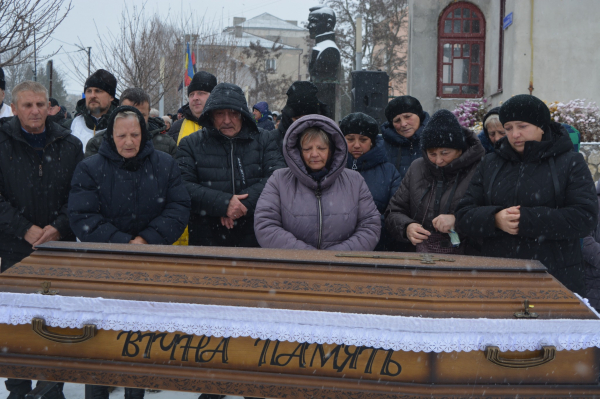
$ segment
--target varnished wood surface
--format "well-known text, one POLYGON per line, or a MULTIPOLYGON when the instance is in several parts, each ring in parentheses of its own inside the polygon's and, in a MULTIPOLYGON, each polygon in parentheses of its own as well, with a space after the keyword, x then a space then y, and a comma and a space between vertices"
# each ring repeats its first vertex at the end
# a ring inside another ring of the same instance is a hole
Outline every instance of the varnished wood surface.
MULTIPOLYGON (((98 331, 96 336, 88 341, 76 344, 61 344, 44 339, 33 332, 30 325, 13 326, 0 324, 0 346, 3 355, 28 355, 34 353, 41 357, 66 358, 77 360, 92 359, 98 363, 133 362, 139 365, 165 365, 173 368, 176 376, 177 369, 184 367, 196 368, 200 371, 206 369, 226 369, 244 372, 339 378, 361 381, 378 381, 383 383, 456 384, 519 384, 525 381, 529 384, 570 384, 583 385, 596 383, 600 374, 598 363, 600 350, 593 348, 576 351, 557 351, 555 359, 545 364, 525 369, 512 369, 499 366, 489 361, 482 351, 440 353, 428 352, 397 351, 331 344, 307 344, 292 342, 263 340, 247 337, 229 338, 186 335, 180 332, 164 333, 129 331, 98 331)), ((503 357, 518 358, 532 358, 540 355, 541 351, 504 352, 503 357)), ((60 328, 48 328, 53 332, 72 336, 80 330, 60 328)))
MULTIPOLYGON (((514 313, 523 309, 524 300, 529 299, 540 319, 559 318, 582 319, 597 319, 594 313, 536 262, 488 258, 466 257, 443 255, 457 260, 451 267, 439 261, 434 268, 416 261, 394 261, 404 267, 378 267, 383 260, 343 258, 336 258, 331 251, 275 251, 263 249, 192 247, 188 248, 107 244, 49 243, 0 276, 0 290, 11 292, 36 292, 43 281, 51 281, 53 289, 58 289, 61 295, 238 306, 430 317, 489 318, 514 318, 514 313)), ((401 254, 409 257, 417 254, 401 254)))
POLYGON ((419 384, 369 381, 317 376, 303 376, 254 372, 242 372, 224 369, 201 369, 190 367, 169 367, 164 365, 109 362, 100 363, 93 361, 23 355, 12 355, 0 354, 0 375, 7 377, 131 387, 135 387, 181 391, 225 394, 258 397, 297 399, 452 399, 482 398, 495 399, 534 398, 600 398, 600 386, 596 384, 583 385, 567 384, 529 384, 525 379, 519 384, 474 384, 470 385, 450 384, 419 384))

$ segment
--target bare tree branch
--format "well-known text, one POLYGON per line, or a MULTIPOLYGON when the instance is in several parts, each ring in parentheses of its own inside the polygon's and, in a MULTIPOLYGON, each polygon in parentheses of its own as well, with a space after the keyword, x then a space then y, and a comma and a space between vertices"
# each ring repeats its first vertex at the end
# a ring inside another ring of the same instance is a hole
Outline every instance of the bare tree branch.
POLYGON ((27 60, 33 55, 34 47, 34 37, 38 52, 44 48, 54 31, 64 20, 72 8, 71 1, 63 7, 65 0, 0 0, 0 67, 20 64, 27 60))

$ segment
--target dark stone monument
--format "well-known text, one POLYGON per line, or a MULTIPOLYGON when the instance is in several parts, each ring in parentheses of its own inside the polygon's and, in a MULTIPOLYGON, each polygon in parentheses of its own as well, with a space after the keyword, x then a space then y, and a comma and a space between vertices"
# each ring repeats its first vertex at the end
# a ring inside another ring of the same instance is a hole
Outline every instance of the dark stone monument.
POLYGON ((319 100, 328 105, 330 110, 335 113, 336 105, 336 88, 339 83, 338 78, 338 74, 340 66, 340 52, 335 42, 335 36, 334 29, 336 22, 336 17, 335 13, 331 8, 324 6, 311 7, 308 22, 308 26, 310 37, 316 41, 312 51, 309 67, 310 80, 316 85, 319 91, 318 96, 319 100))

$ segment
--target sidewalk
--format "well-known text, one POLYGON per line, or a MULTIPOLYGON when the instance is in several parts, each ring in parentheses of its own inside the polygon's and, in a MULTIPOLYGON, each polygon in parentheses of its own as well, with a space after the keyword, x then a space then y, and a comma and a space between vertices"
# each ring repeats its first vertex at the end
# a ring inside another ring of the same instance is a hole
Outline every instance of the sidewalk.
MULTIPOLYGON (((163 391, 156 393, 146 392, 145 399, 197 399, 200 394, 198 393, 178 392, 168 391, 163 391)), ((66 383, 63 392, 66 399, 84 399, 85 389, 83 384, 76 384, 66 383)), ((124 399, 124 388, 116 388, 110 395, 110 399, 124 399)), ((6 391, 4 382, 6 378, 0 378, 0 399, 4 399, 10 394, 6 391)), ((240 396, 227 396, 223 399, 244 399, 240 396)), ((33 387, 35 387, 35 380, 33 383, 33 387)))

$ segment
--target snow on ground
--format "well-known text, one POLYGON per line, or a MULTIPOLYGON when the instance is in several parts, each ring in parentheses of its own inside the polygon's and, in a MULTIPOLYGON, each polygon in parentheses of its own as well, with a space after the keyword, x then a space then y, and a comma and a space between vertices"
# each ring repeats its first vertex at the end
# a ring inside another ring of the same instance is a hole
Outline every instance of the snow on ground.
MULTIPOLYGON (((178 392, 168 391, 161 391, 156 393, 152 392, 146 392, 145 399, 196 399, 199 397, 199 393, 178 392)), ((83 384, 76 384, 66 383, 63 391, 66 399, 83 399, 85 395, 85 389, 83 384)), ((124 388, 116 388, 110 395, 110 399, 120 399, 124 398, 124 388)), ((0 378, 0 399, 5 399, 8 395, 8 391, 6 391, 4 382, 6 378, 0 378)), ((244 399, 240 396, 226 396, 225 399, 244 399)), ((35 380, 32 386, 35 387, 35 380)))

